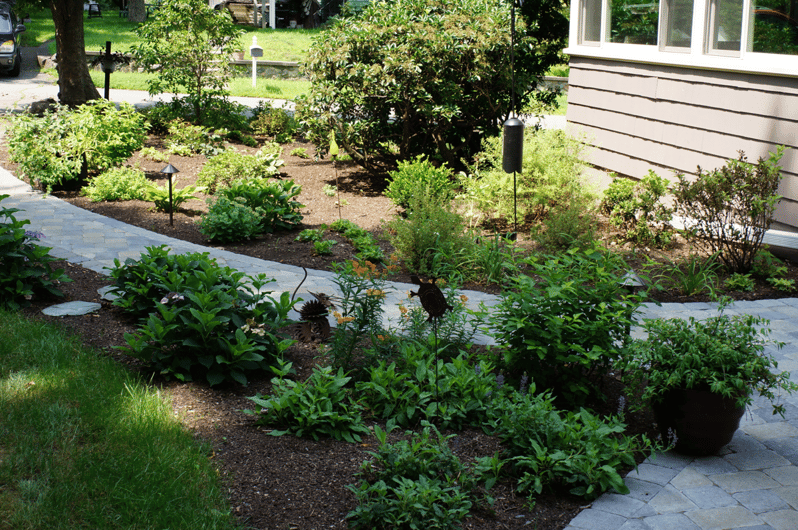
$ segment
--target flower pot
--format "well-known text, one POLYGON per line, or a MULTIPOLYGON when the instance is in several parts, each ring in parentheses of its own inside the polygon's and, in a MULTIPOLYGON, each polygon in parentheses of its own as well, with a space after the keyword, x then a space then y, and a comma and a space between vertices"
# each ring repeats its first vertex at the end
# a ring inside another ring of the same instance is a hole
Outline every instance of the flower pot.
POLYGON ((734 398, 729 398, 713 393, 708 390, 692 389, 672 389, 665 394, 662 401, 653 405, 654 414, 664 441, 669 437, 669 428, 677 438, 675 448, 677 452, 692 455, 708 455, 715 454, 724 446, 730 442, 739 426, 740 420, 745 411, 745 407, 738 407, 734 398))

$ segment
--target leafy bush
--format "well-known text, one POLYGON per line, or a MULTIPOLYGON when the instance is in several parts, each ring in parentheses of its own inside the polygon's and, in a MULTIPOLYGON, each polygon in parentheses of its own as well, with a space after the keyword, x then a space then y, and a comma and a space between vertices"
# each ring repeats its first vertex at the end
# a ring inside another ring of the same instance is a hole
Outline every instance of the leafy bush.
POLYGON ((571 404, 580 404, 591 398, 600 400, 601 392, 591 384, 590 373, 608 368, 618 356, 642 296, 626 294, 621 282, 627 267, 619 257, 607 251, 592 249, 581 251, 575 249, 556 256, 543 255, 525 260, 530 274, 521 274, 513 278, 510 289, 503 293, 494 322, 496 340, 506 347, 505 360, 511 375, 517 378, 525 371, 540 389, 552 389, 557 397, 571 404))
POLYGON ((450 361, 435 358, 428 344, 410 340, 402 340, 399 344, 398 353, 393 361, 382 360, 369 369, 366 378, 355 385, 359 400, 377 417, 384 420, 391 420, 402 426, 412 427, 423 421, 435 421, 443 428, 462 429, 469 425, 479 427, 486 418, 487 411, 492 405, 491 397, 496 389, 495 376, 491 374, 493 367, 488 361, 476 362, 466 354, 460 354, 450 361))
MULTIPOLYGON (((339 145, 359 164, 366 166, 409 159, 420 154, 439 155, 452 167, 477 150, 482 134, 497 134, 501 123, 509 113, 512 80, 508 58, 510 45, 509 6, 500 0, 486 1, 401 0, 394 2, 371 2, 358 17, 337 19, 333 25, 317 37, 309 52, 306 73, 312 84, 308 98, 297 110, 300 121, 308 128, 313 142, 326 147, 330 128, 336 131, 339 145)), ((561 46, 567 31, 567 23, 536 25, 556 12, 560 21, 559 4, 544 2, 528 9, 530 24, 527 29, 520 20, 517 46, 527 50, 528 58, 516 65, 517 86, 526 88, 516 96, 521 106, 534 95, 537 79, 553 63, 558 52, 549 45, 561 46)))
POLYGON ((428 196, 431 200, 435 200, 442 204, 448 204, 454 197, 454 183, 452 179, 452 171, 445 166, 437 167, 420 154, 414 161, 400 161, 397 170, 390 172, 391 179, 385 195, 397 205, 405 209, 410 209, 411 198, 420 193, 428 196))
POLYGON ((389 238, 397 253, 410 271, 429 276, 444 276, 443 271, 437 269, 437 264, 444 260, 453 270, 458 268, 458 256, 468 256, 475 240, 466 232, 463 218, 448 205, 441 205, 435 197, 420 193, 411 199, 409 212, 406 219, 400 218, 388 222, 389 238), (435 258, 439 256, 446 256, 445 260, 435 258))
POLYGON ((211 241, 225 243, 251 239, 261 232, 261 216, 245 204, 244 198, 231 200, 223 196, 211 202, 208 212, 197 222, 201 233, 211 241))
POLYGON ((90 172, 112 168, 127 160, 136 150, 141 148, 146 134, 146 128, 143 117, 130 105, 122 104, 118 110, 115 105, 104 100, 94 100, 73 110, 57 105, 40 117, 25 113, 12 116, 7 133, 11 160, 20 164, 20 172, 33 184, 39 183, 48 188, 79 177, 85 162, 85 169, 90 172))
POLYGON ((221 267, 206 253, 199 253, 169 256, 166 246, 148 248, 139 261, 128 259, 123 266, 117 259, 110 273, 115 282, 113 292, 119 296, 113 303, 133 315, 146 318, 146 323, 134 334, 125 334, 126 353, 150 363, 154 371, 188 381, 203 377, 213 386, 229 380, 246 385, 248 373, 265 370, 293 342, 279 337, 279 329, 287 323, 287 314, 293 305, 287 292, 275 301, 263 287, 270 282, 263 274, 253 277, 226 267, 221 267))
POLYGON ((672 230, 668 227, 674 210, 661 203, 669 189, 668 181, 649 169, 648 174, 637 183, 623 178, 615 178, 605 193, 601 208, 610 218, 611 224, 624 230, 626 238, 638 244, 663 247, 670 243, 672 230))
POLYGON ((436 429, 432 436, 433 426, 426 424, 421 433, 408 433, 411 438, 388 444, 386 432, 377 426, 373 427, 379 443, 378 451, 370 452, 371 458, 363 463, 359 484, 349 486, 359 505, 346 516, 353 528, 398 528, 457 529, 474 504, 480 501, 483 496, 477 488, 478 472, 465 466, 449 448, 448 443, 454 436, 443 437, 436 429))
POLYGON ((750 274, 733 273, 725 280, 724 285, 727 290, 734 291, 742 291, 747 292, 754 291, 755 283, 750 274))
POLYGON ((315 255, 323 256, 332 255, 332 247, 338 243, 334 240, 324 240, 320 241, 313 241, 313 251, 315 255))
POLYGON ((489 418, 485 425, 487 432, 500 438, 507 446, 506 458, 512 462, 511 472, 518 476, 518 489, 532 499, 545 491, 557 491, 565 487, 570 493, 591 500, 611 488, 623 495, 629 491, 618 471, 622 468, 635 465, 635 456, 651 450, 651 442, 645 437, 629 437, 624 435, 625 426, 619 418, 600 419, 583 408, 576 412, 563 412, 555 409, 551 395, 514 392, 508 396, 497 400, 489 410, 489 418))
MULTIPOLYGON (((170 197, 168 185, 162 186, 158 186, 152 182, 147 182, 144 188, 144 195, 143 200, 153 202, 156 210, 166 212, 170 211, 170 197)), ((196 198, 195 194, 204 191, 204 188, 193 185, 186 186, 182 188, 177 188, 174 184, 177 179, 173 179, 172 196, 171 208, 176 212, 184 202, 196 198)), ((170 174, 169 179, 173 178, 170 174)))
POLYGON ((767 282, 771 284, 775 289, 782 291, 788 292, 792 292, 796 290, 795 279, 775 278, 767 278, 767 282))
POLYGON ((224 150, 223 142, 223 138, 206 127, 191 124, 177 118, 168 125, 168 133, 167 150, 172 153, 183 156, 190 156, 194 154, 204 154, 208 156, 216 155, 224 150))
POLYGON ((708 172, 698 169, 697 179, 692 182, 683 175, 678 175, 678 183, 673 190, 677 212, 686 219, 685 235, 698 246, 708 249, 711 254, 717 253, 724 265, 732 272, 746 273, 751 270, 754 258, 761 247, 765 232, 771 225, 776 206, 780 198, 776 193, 781 177, 779 162, 783 153, 783 147, 779 147, 775 153, 770 153, 768 159, 760 158, 756 164, 748 163, 744 153, 740 152, 739 158, 730 160, 721 168, 708 172))
POLYGON ((345 387, 351 378, 345 376, 342 368, 335 374, 330 367, 314 368, 311 376, 304 383, 285 378, 291 371, 291 363, 281 361, 279 367, 272 368, 278 376, 272 380, 272 395, 267 398, 259 395, 247 398, 256 404, 256 411, 246 410, 251 414, 260 414, 256 424, 285 427, 285 430, 271 430, 270 435, 277 436, 290 433, 298 437, 309 436, 316 440, 321 436, 328 436, 338 440, 350 442, 359 442, 362 435, 371 432, 363 424, 360 414, 361 406, 352 400, 345 387))
POLYGON ((225 130, 229 139, 245 140, 243 134, 250 131, 246 115, 249 109, 241 104, 218 98, 206 100, 202 115, 199 119, 195 114, 193 105, 189 99, 175 98, 168 102, 159 102, 141 111, 147 119, 153 133, 161 135, 168 133, 169 126, 176 120, 192 123, 206 127, 210 130, 225 130))
MULTIPOLYGON (((517 216, 519 220, 544 218, 549 209, 556 206, 571 203, 584 203, 595 195, 581 177, 585 165, 583 161, 585 145, 562 130, 538 130, 527 128, 524 134, 522 172, 516 175, 517 216)), ((502 168, 502 142, 500 137, 493 137, 486 140, 484 150, 477 157, 477 163, 471 168, 473 175, 464 177, 461 183, 472 207, 490 218, 513 219, 515 215, 513 197, 513 175, 504 172, 502 168)))
POLYGON ((578 195, 554 206, 549 210, 541 225, 537 230, 533 230, 533 238, 546 249, 556 249, 585 248, 594 245, 594 237, 597 220, 595 216, 595 201, 590 197, 578 195))
POLYGON ((298 125, 295 119, 282 108, 274 108, 269 105, 259 103, 250 122, 250 126, 255 134, 275 137, 276 141, 282 143, 286 143, 292 139, 298 129, 298 125))
POLYGON ((198 185, 206 186, 210 194, 215 194, 218 189, 229 186, 236 180, 247 180, 257 178, 266 178, 276 176, 279 172, 279 168, 284 165, 284 161, 279 158, 279 150, 276 154, 272 148, 263 148, 254 155, 249 155, 230 149, 210 158, 200 171, 198 175, 198 185))
MULTIPOLYGON (((53 269, 50 264, 57 259, 49 254, 50 248, 38 245, 34 242, 43 239, 44 235, 26 231, 23 227, 31 222, 27 220, 17 220, 14 215, 19 209, 0 206, 0 260, 2 267, 0 274, 0 306, 15 309, 29 305, 29 300, 43 293, 62 297, 63 293, 57 287, 59 282, 71 281, 64 273, 64 269, 53 269)), ((0 202, 10 196, 6 194, 0 194, 0 202)))
POLYGON ((301 186, 297 186, 293 180, 256 179, 240 180, 231 183, 229 187, 216 191, 219 198, 224 197, 231 201, 239 201, 251 209, 261 217, 258 226, 261 232, 269 233, 282 230, 290 230, 296 227, 301 223, 303 216, 299 211, 304 205, 294 200, 301 192, 301 186))
POLYGON ((88 185, 81 189, 81 194, 88 197, 92 202, 111 201, 143 200, 146 196, 146 192, 149 182, 142 170, 126 167, 121 167, 108 170, 93 178, 88 185))
POLYGON ((751 273, 762 278, 767 278, 780 277, 786 275, 788 271, 786 266, 768 250, 762 249, 754 256, 751 273))

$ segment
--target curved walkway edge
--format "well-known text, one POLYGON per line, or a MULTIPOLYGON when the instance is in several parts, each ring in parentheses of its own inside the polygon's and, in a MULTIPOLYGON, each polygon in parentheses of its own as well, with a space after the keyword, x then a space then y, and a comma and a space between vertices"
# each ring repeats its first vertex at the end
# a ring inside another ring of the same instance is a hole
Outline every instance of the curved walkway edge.
MULTIPOLYGON (((785 397, 786 418, 770 415, 766 401, 759 400, 749 408, 733 441, 719 456, 692 458, 668 452, 644 463, 624 479, 631 492, 626 495, 606 493, 573 518, 566 530, 713 530, 743 528, 751 530, 798 530, 798 396, 785 397)), ((247 257, 219 249, 188 243, 119 222, 73 206, 58 199, 37 192, 5 170, 0 169, 0 194, 11 195, 1 205, 21 209, 15 217, 30 220, 29 229, 45 234, 41 244, 51 247, 53 255, 106 275, 116 259, 138 258, 146 247, 166 244, 174 253, 207 252, 220 263, 251 275, 263 273, 276 279, 275 291, 293 291, 305 275, 299 267, 247 257)), ((726 312, 754 314, 771 320, 772 338, 786 344, 782 350, 770 349, 779 362, 779 368, 793 372, 792 379, 798 382, 798 330, 793 323, 798 317, 798 298, 734 303, 726 312)), ((648 318, 690 317, 705 318, 716 313, 715 305, 704 303, 645 305, 642 317, 648 318)), ((388 323, 399 321, 399 302, 406 302, 410 284, 389 282, 392 288, 385 305, 388 323)), ((310 270, 301 291, 337 293, 331 272, 310 270)), ((498 297, 466 290, 470 305, 485 303, 489 308, 497 303, 498 297)))

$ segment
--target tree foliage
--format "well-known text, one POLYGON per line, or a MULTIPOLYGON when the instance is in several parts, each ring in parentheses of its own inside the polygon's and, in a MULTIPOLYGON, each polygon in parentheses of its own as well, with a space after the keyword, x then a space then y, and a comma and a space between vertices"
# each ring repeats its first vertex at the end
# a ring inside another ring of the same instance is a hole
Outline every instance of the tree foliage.
MULTIPOLYGON (((313 42, 305 69, 312 85, 308 98, 300 108, 300 116, 319 145, 326 145, 330 129, 335 130, 340 145, 359 163, 365 167, 387 165, 422 154, 438 154, 454 168, 461 158, 476 151, 484 134, 496 134, 510 110, 512 79, 510 64, 510 8, 504 0, 396 0, 392 2, 373 2, 357 16, 338 19, 313 42)), ((519 22, 516 48, 520 51, 515 86, 522 87, 516 99, 521 106, 533 97, 538 78, 550 66, 559 61, 558 55, 567 31, 567 22, 559 11, 562 5, 559 0, 536 0, 521 12, 531 14, 519 22)))
POLYGON ((187 94, 186 98, 193 107, 196 121, 202 122, 203 113, 215 98, 224 98, 228 93, 226 86, 232 72, 228 59, 244 29, 235 25, 226 10, 213 10, 205 0, 177 0, 165 2, 159 10, 136 30, 141 41, 133 50, 136 64, 154 70, 157 75, 147 83, 151 95, 167 92, 187 94))

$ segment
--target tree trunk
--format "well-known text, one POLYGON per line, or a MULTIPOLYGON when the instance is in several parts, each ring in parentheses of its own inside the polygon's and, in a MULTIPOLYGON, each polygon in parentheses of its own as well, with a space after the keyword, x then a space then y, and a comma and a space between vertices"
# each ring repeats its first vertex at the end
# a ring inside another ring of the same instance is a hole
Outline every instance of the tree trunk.
POLYGON ((59 99, 61 103, 73 107, 83 104, 90 100, 99 98, 100 96, 90 77, 85 52, 83 8, 83 0, 52 0, 50 4, 55 30, 57 53, 57 63, 59 91, 59 99))
POLYGON ((145 0, 128 0, 128 20, 131 22, 135 22, 140 23, 145 21, 147 16, 145 2, 145 0))

